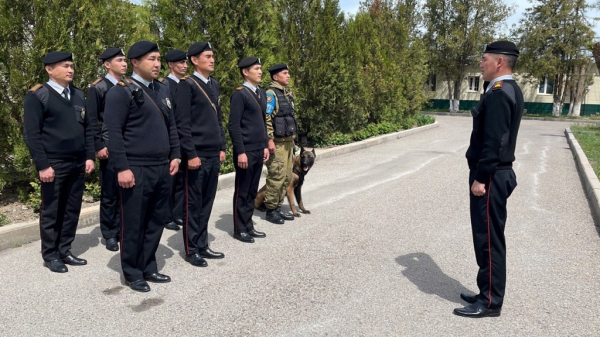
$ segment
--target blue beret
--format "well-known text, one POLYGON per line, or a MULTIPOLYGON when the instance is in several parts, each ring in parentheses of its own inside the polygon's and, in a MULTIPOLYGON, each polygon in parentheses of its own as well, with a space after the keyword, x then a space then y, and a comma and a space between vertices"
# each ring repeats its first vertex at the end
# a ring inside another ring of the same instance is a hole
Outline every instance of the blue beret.
POLYGON ((209 42, 198 42, 191 45, 190 46, 187 53, 188 57, 195 56, 201 53, 206 50, 212 50, 212 47, 209 42))
POLYGON ((261 64, 260 59, 261 58, 252 57, 247 57, 243 59, 238 63, 238 68, 242 69, 245 68, 249 67, 256 64, 261 64))
POLYGON ((274 65, 268 69, 269 72, 271 77, 284 70, 289 70, 288 66, 285 64, 277 64, 275 65, 274 65))
POLYGON ((63 61, 71 61, 73 60, 72 53, 66 52, 56 51, 55 51, 48 53, 43 59, 43 64, 48 65, 56 63, 63 61))
POLYGON ((507 41, 496 41, 487 45, 485 49, 484 53, 499 54, 504 54, 508 55, 519 56, 519 50, 513 42, 507 41))
POLYGON ((138 58, 151 52, 157 52, 159 51, 158 46, 157 44, 149 41, 140 41, 133 44, 128 51, 127 57, 130 59, 138 58))
POLYGON ((123 49, 119 48, 107 48, 99 57, 99 59, 103 62, 117 56, 125 56, 123 49))
POLYGON ((176 62, 187 59, 186 58, 186 53, 183 51, 176 49, 174 49, 167 52, 164 57, 167 62, 176 62))

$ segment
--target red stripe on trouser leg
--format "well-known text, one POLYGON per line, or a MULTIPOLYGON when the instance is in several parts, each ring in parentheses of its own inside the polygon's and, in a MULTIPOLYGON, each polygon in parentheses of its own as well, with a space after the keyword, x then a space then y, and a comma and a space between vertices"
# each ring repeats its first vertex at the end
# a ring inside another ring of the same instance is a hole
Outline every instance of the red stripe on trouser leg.
POLYGON ((185 240, 185 246, 186 254, 190 256, 189 249, 188 241, 189 229, 189 218, 190 214, 189 205, 189 168, 186 168, 185 187, 185 195, 186 209, 185 240))
POLYGON ((488 242, 489 265, 489 281, 488 298, 489 298, 488 309, 491 305, 492 301, 492 259, 491 244, 490 221, 490 201, 492 181, 492 177, 490 175, 490 181, 488 189, 487 206, 487 220, 488 242))

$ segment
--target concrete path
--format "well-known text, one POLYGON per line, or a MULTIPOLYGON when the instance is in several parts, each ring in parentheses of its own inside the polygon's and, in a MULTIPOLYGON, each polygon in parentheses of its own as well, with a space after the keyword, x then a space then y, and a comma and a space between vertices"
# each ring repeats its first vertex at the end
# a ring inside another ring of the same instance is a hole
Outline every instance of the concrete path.
POLYGON ((519 185, 509 201, 509 217, 506 230, 508 257, 507 293, 502 317, 473 320, 452 315, 452 308, 463 306, 458 293, 476 289, 476 266, 471 239, 468 211, 468 173, 464 157, 470 132, 471 118, 441 117, 437 128, 346 155, 319 160, 307 177, 302 195, 312 213, 278 227, 264 221, 264 213, 256 212, 257 229, 267 232, 267 238, 248 245, 232 239, 232 189, 219 190, 209 229, 212 249, 226 253, 225 260, 209 261, 209 268, 195 268, 183 261, 181 232, 165 231, 158 252, 159 268, 174 279, 170 284, 151 284, 152 291, 144 294, 131 291, 123 282, 118 254, 104 249, 97 225, 80 230, 73 247, 73 253, 89 260, 86 267, 69 267, 68 274, 54 274, 42 266, 38 242, 0 252, 0 302, 0 336, 114 335, 137 336, 323 336, 562 336, 566 335, 597 336, 600 328, 600 241, 563 132, 569 123, 523 121, 518 143, 516 171, 519 185))

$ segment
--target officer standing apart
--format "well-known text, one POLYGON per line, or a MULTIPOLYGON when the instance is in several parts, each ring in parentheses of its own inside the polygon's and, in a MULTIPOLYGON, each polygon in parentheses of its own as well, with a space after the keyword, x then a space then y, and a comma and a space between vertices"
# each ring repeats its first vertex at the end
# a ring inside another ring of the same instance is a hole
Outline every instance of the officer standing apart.
POLYGON ((93 129, 85 110, 84 93, 70 84, 74 73, 72 53, 55 51, 46 55, 43 60, 50 81, 35 86, 29 90, 24 99, 24 139, 40 177, 41 185, 40 233, 41 239, 41 250, 44 263, 52 272, 64 273, 69 270, 64 264, 77 265, 85 265, 88 261, 75 257, 70 250, 75 237, 82 201, 85 174, 93 171, 95 158, 93 140, 93 129))
MULTIPOLYGON (((172 230, 179 230, 179 226, 183 226, 184 189, 184 179, 182 171, 183 165, 181 165, 178 172, 171 180, 171 188, 166 212, 167 216, 165 220, 165 228, 172 230)), ((188 66, 187 64, 186 53, 180 50, 175 49, 165 53, 165 59, 170 70, 169 74, 166 78, 158 80, 168 87, 171 97, 172 103, 175 103, 177 86, 180 81, 186 74, 188 66)))
POLYGON ((225 254, 212 251, 209 247, 207 233, 208 224, 217 189, 220 166, 225 159, 226 140, 224 130, 222 126, 222 117, 220 99, 220 84, 209 75, 214 71, 214 63, 213 52, 210 44, 205 42, 200 42, 190 45, 187 54, 194 68, 193 75, 185 77, 180 81, 177 89, 176 106, 176 116, 182 151, 183 162, 182 167, 186 189, 185 198, 183 236, 187 261, 194 266, 206 267, 207 263, 204 258, 215 259, 223 258, 225 254))
POLYGON ((87 96, 86 103, 86 110, 90 117, 90 121, 94 128, 94 140, 96 156, 99 159, 100 167, 101 200, 100 205, 100 227, 107 249, 111 251, 118 251, 119 247, 118 242, 120 223, 117 175, 113 167, 108 166, 108 131, 104 122, 104 111, 106 95, 109 90, 120 81, 121 81, 127 70, 127 62, 123 50, 119 48, 108 48, 99 57, 107 71, 105 78, 99 78, 90 85, 87 96))
POLYGON ((479 291, 477 295, 461 294, 461 298, 471 304, 463 308, 454 309, 454 313, 461 316, 472 317, 500 316, 505 291, 506 275, 506 249, 504 231, 507 214, 507 200, 517 185, 516 177, 512 167, 515 157, 516 140, 524 105, 522 93, 512 75, 519 53, 514 43, 506 41, 496 41, 486 46, 480 65, 483 79, 490 82, 478 105, 472 109, 473 127, 469 147, 466 154, 470 171, 469 178, 470 190, 470 210, 473 239, 476 258, 479 269, 477 276, 479 291))
POLYGON ((147 41, 140 41, 132 45, 127 56, 131 61, 133 72, 131 79, 119 82, 107 95, 106 102, 105 120, 108 128, 110 141, 108 146, 111 160, 118 175, 121 196, 121 265, 126 283, 134 290, 146 292, 151 290, 146 281, 161 283, 170 282, 170 277, 159 273, 155 255, 164 227, 165 211, 170 186, 169 179, 177 172, 180 161, 180 152, 175 120, 171 106, 169 91, 166 86, 156 80, 161 67, 159 50, 157 44, 147 41))
POLYGON ((233 160, 236 173, 235 180, 235 188, 233 200, 234 226, 234 237, 242 242, 253 243, 255 238, 265 238, 266 234, 255 230, 252 219, 254 207, 254 200, 257 194, 260 177, 263 163, 269 159, 269 151, 267 147, 266 121, 265 117, 266 109, 266 93, 258 86, 262 78, 262 69, 260 59, 253 57, 246 57, 239 62, 238 66, 244 81, 243 85, 235 89, 231 97, 229 124, 229 132, 233 146, 233 160))
POLYGON ((266 121, 268 138, 268 148, 271 156, 266 163, 268 170, 264 202, 267 209, 266 220, 276 224, 283 224, 285 220, 294 220, 294 216, 281 211, 281 207, 292 175, 294 142, 297 130, 297 125, 294 114, 294 99, 291 91, 288 86, 290 81, 289 68, 284 64, 277 64, 268 69, 273 81, 266 91, 267 101, 266 121))

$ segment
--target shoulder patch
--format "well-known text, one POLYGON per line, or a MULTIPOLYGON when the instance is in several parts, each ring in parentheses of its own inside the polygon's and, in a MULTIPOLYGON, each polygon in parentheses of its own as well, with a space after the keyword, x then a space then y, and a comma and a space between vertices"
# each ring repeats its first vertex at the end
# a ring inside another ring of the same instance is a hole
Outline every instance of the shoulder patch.
POLYGON ((499 81, 493 84, 495 85, 492 86, 492 90, 501 89, 503 86, 503 81, 499 81))
POLYGON ((39 84, 37 84, 31 88, 30 87, 29 92, 34 92, 40 89, 43 85, 38 83, 39 84))
POLYGON ((97 85, 101 80, 102 82, 102 78, 97 78, 93 83, 92 81, 92 85, 97 85))
POLYGON ((187 80, 190 76, 191 75, 187 75, 183 77, 182 76, 181 80, 187 80))
POLYGON ((156 80, 161 83, 166 79, 164 77, 160 77, 156 80))
POLYGON ((271 103, 272 102, 274 98, 271 94, 267 94, 267 103, 271 103))
POLYGON ((236 91, 240 91, 244 89, 244 87, 242 86, 239 87, 238 88, 237 86, 236 91))
POLYGON ((119 81, 117 84, 123 87, 127 86, 126 85, 126 83, 122 81, 119 81))

